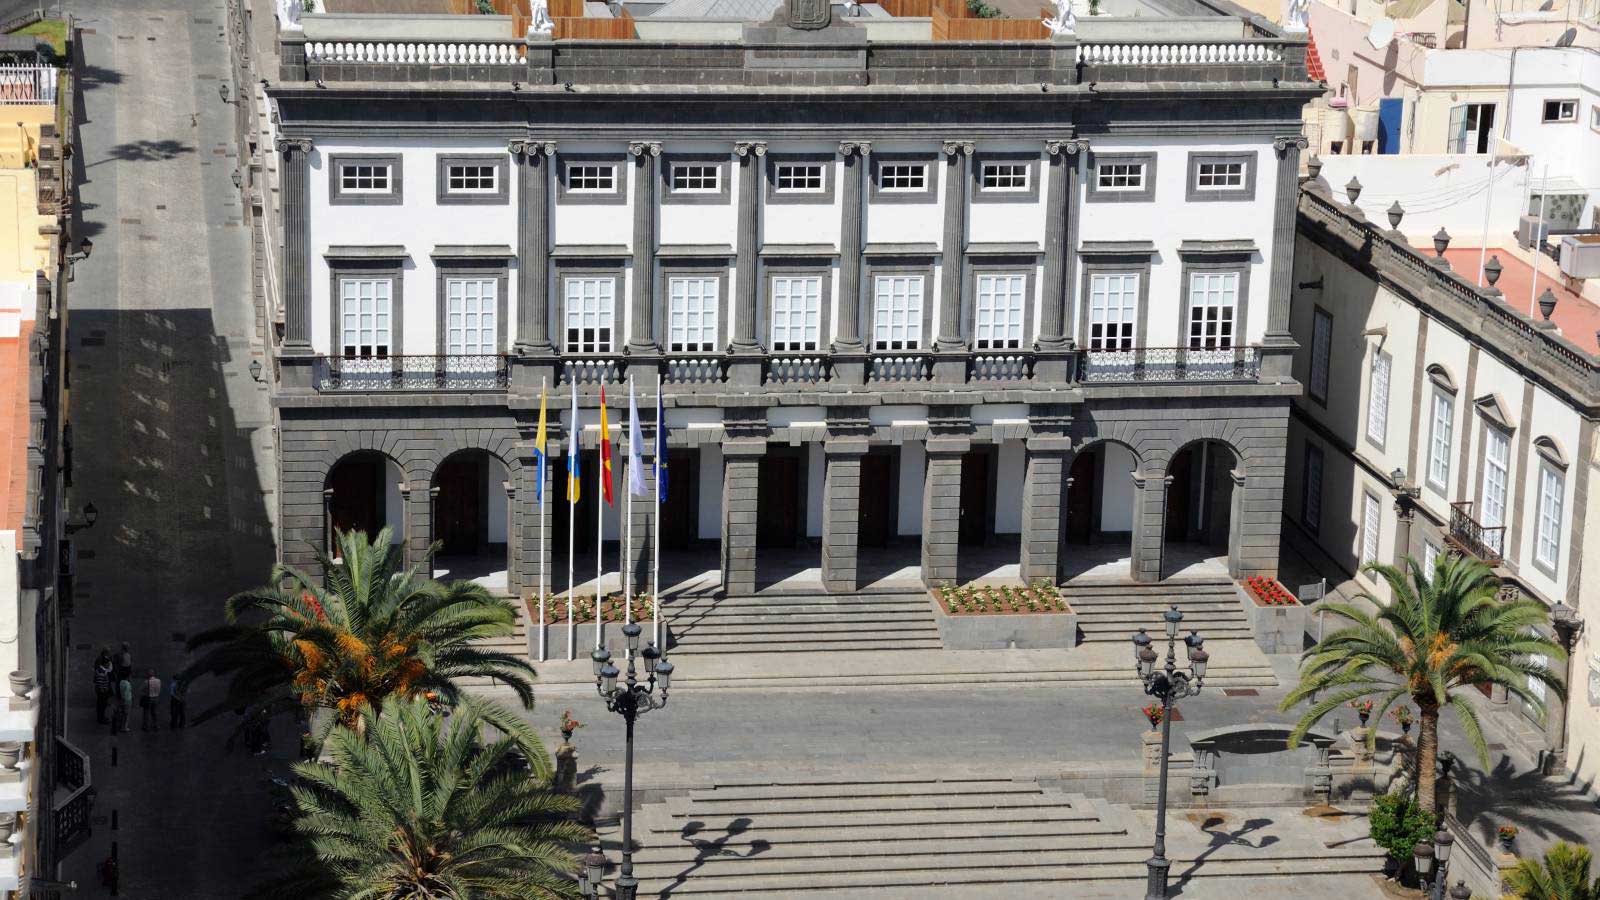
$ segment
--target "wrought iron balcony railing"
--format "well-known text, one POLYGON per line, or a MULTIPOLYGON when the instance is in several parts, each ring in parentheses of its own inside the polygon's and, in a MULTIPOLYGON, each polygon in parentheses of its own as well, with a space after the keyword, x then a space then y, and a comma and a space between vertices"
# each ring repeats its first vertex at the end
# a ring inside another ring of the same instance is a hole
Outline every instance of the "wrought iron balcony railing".
POLYGON ((1448 541, 1463 552, 1491 565, 1497 564, 1503 560, 1505 526, 1484 526, 1473 517, 1474 504, 1469 501, 1451 503, 1448 541))
POLYGON ((326 356, 321 358, 317 380, 318 391, 327 392, 430 391, 502 391, 507 388, 509 376, 508 356, 500 355, 393 355, 365 357, 326 356))
POLYGON ((1239 347, 1224 349, 1202 349, 1159 347, 1144 347, 1124 350, 1088 349, 1079 352, 1078 381, 1085 383, 1181 382, 1192 381, 1225 382, 1248 382, 1257 380, 1259 371, 1259 356, 1256 347, 1239 347))
POLYGON ((92 812, 96 792, 91 781, 88 755, 57 735, 54 748, 57 786, 70 790, 69 794, 55 805, 52 818, 58 857, 63 858, 74 849, 88 839, 92 832, 92 812))
POLYGON ((932 356, 925 353, 875 355, 871 359, 869 381, 882 383, 893 382, 919 382, 929 380, 932 376, 932 356))

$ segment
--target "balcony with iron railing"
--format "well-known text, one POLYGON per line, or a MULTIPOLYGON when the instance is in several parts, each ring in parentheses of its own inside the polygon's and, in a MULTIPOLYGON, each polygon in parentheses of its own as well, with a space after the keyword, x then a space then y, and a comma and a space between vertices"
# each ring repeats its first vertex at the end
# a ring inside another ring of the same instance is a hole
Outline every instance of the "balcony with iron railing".
POLYGON ((316 388, 322 392, 453 391, 505 391, 509 382, 509 357, 502 355, 441 355, 326 356, 319 358, 316 375, 316 388))
POLYGON ((1484 526, 1474 516, 1474 503, 1466 501, 1452 503, 1447 542, 1461 551, 1491 565, 1499 564, 1503 559, 1505 526, 1484 526))
POLYGON ((1140 347, 1125 350, 1093 349, 1079 351, 1076 381, 1086 384, 1112 384, 1166 382, 1255 382, 1259 377, 1259 353, 1256 347, 1238 347, 1219 349, 1204 349, 1164 347, 1140 347))
POLYGON ((58 735, 54 740, 54 773, 57 801, 54 805, 52 820, 56 845, 57 860, 62 858, 89 838, 92 832, 92 815, 95 793, 90 774, 90 762, 87 754, 58 735))

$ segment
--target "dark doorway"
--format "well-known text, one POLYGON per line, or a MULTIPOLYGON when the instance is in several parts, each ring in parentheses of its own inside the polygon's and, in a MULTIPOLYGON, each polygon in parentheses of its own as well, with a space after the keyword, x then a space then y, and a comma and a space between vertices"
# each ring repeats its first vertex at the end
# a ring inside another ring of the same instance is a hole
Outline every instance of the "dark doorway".
POLYGON ((374 538, 383 527, 385 518, 385 487, 383 480, 387 460, 379 453, 358 453, 340 461, 329 474, 327 486, 331 493, 328 506, 330 525, 338 531, 359 530, 374 538))
POLYGON ((1165 515, 1165 536, 1167 540, 1184 541, 1189 539, 1192 517, 1192 487, 1195 481, 1192 470, 1195 462, 1193 448, 1186 448, 1175 455, 1168 469, 1171 479, 1167 486, 1165 515))
POLYGON ((698 533, 698 480, 699 450, 673 450, 668 453, 667 483, 669 492, 661 505, 661 547, 667 550, 685 550, 696 540, 698 533))
POLYGON ((487 544, 486 459, 482 453, 460 453, 446 460, 439 468, 436 478, 435 539, 442 543, 441 554, 476 554, 487 544))
POLYGON ((890 453, 868 453, 862 458, 860 474, 858 546, 878 549, 887 546, 895 529, 896 511, 895 493, 896 477, 895 457, 890 453))
POLYGON ((1174 456, 1167 469, 1172 481, 1168 484, 1164 534, 1167 540, 1194 543, 1219 549, 1227 547, 1231 522, 1233 471, 1237 465, 1237 457, 1225 443, 1207 440, 1188 445, 1174 456))
POLYGON ((550 487, 551 495, 549 501, 552 530, 551 559, 563 558, 568 552, 569 540, 575 530, 576 541, 572 543, 575 555, 582 556, 593 546, 596 524, 595 517, 600 487, 594 474, 598 465, 598 453, 594 451, 583 451, 580 462, 580 474, 583 480, 581 494, 574 513, 568 500, 567 460, 565 456, 553 461, 553 474, 550 487))
POLYGON ((985 544, 990 531, 991 483, 992 455, 985 452, 973 451, 962 456, 960 492, 959 529, 959 544, 969 546, 979 546, 985 544))
POLYGON ((1095 529, 1095 507, 1099 488, 1097 477, 1100 467, 1100 459, 1097 447, 1076 455, 1071 466, 1069 476, 1071 480, 1067 494, 1066 527, 1066 541, 1086 545, 1092 541, 1095 529))
POLYGON ((794 548, 801 542, 803 521, 802 498, 805 459, 797 453, 770 452, 761 459, 759 470, 757 529, 757 546, 765 548, 794 548))

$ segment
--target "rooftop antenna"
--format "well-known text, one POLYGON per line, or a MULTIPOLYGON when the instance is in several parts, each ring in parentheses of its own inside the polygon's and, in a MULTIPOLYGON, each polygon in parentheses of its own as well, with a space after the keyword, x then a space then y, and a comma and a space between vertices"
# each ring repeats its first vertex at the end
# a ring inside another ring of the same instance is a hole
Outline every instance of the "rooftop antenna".
POLYGON ((1577 28, 1569 27, 1558 37, 1554 44, 1555 47, 1564 48, 1573 46, 1577 35, 1577 28))
POLYGON ((1396 31, 1395 21, 1386 16, 1382 16, 1375 20, 1366 37, 1367 42, 1376 50, 1381 50, 1385 48, 1393 41, 1396 31))

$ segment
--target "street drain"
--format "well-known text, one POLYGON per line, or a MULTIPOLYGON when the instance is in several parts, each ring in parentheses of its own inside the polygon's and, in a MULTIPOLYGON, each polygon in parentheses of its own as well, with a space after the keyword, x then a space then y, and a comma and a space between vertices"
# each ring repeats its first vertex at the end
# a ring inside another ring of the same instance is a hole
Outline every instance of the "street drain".
POLYGON ((1223 690, 1224 695, 1230 697, 1250 697, 1259 696, 1259 692, 1255 689, 1251 688, 1227 688, 1223 690))

